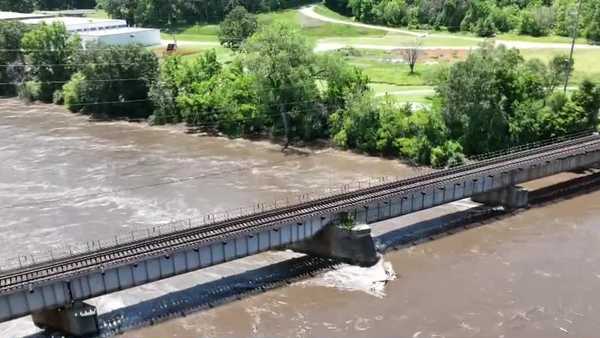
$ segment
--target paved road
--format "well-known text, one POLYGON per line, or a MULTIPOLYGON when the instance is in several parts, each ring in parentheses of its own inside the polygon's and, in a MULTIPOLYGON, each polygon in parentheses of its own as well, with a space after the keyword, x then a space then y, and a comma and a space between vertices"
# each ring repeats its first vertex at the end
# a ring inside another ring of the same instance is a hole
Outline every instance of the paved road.
MULTIPOLYGON (((299 12, 308 17, 325 22, 352 26, 364 28, 376 29, 388 32, 413 36, 418 37, 428 37, 429 33, 416 32, 403 29, 360 23, 332 18, 319 14, 314 11, 315 5, 300 8, 299 12)), ((545 43, 521 41, 517 41, 495 40, 496 45, 504 45, 508 47, 522 49, 570 49, 570 44, 566 43, 545 43)), ((374 49, 387 50, 407 48, 406 46, 383 45, 353 44, 319 42, 315 50, 324 51, 338 49, 347 46, 362 49, 374 49)), ((451 39, 457 39, 479 41, 483 41, 483 38, 468 37, 449 34, 435 34, 435 37, 441 37, 451 39)), ((431 49, 470 49, 475 47, 438 46, 434 47, 423 47, 431 49)), ((600 50, 600 46, 584 44, 577 44, 576 49, 596 49, 600 50)))

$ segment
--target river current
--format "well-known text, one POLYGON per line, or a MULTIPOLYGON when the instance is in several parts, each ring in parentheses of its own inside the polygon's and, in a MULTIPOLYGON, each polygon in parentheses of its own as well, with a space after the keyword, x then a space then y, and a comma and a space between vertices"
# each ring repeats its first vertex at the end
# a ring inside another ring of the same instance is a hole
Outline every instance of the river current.
MULTIPOLYGON (((600 191, 527 211, 447 237, 385 254, 381 262, 370 269, 345 266, 303 281, 152 326, 124 333, 124 337, 241 337, 245 336, 352 337, 595 337, 600 331, 600 191)), ((0 263, 19 254, 43 254, 75 243, 114 238, 145 227, 180 219, 201 219, 205 213, 278 200, 291 200, 308 191, 320 191, 373 177, 414 175, 419 171, 397 162, 327 149, 281 153, 279 146, 268 143, 189 135, 176 128, 158 128, 123 122, 89 122, 87 118, 50 105, 25 105, 15 100, 0 100, 0 229, 2 236, 0 263)), ((102 313, 298 256, 289 252, 266 253, 92 300, 102 313)), ((469 203, 462 202, 374 225, 376 237, 408 222, 421 221, 446 212, 466 209, 469 203)), ((38 332, 27 317, 0 325, 0 337, 20 337, 38 332)))

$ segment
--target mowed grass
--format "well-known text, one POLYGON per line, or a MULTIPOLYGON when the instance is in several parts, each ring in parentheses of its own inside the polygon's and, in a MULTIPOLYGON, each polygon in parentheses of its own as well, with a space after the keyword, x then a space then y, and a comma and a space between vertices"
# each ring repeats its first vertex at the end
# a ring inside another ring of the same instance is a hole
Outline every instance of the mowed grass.
POLYGON ((443 36, 429 35, 425 35, 420 38, 410 35, 398 33, 389 33, 382 37, 366 37, 346 38, 342 37, 338 38, 331 38, 320 40, 321 42, 328 43, 332 43, 348 45, 365 45, 376 46, 384 48, 387 47, 391 48, 395 47, 412 46, 419 39, 423 47, 463 47, 467 48, 476 47, 481 41, 468 38, 457 37, 455 38, 448 38, 443 36))
MULTIPOLYGON (((285 22, 297 26, 299 30, 312 40, 327 37, 355 37, 368 36, 383 37, 386 33, 379 30, 366 28, 347 26, 348 25, 326 23, 306 17, 295 9, 289 9, 280 11, 258 14, 257 18, 260 25, 267 25, 276 22, 285 22)), ((218 24, 197 24, 175 28, 170 32, 163 30, 160 36, 166 40, 172 40, 174 35, 176 40, 187 41, 217 42, 219 28, 218 24)))
MULTIPOLYGON (((501 33, 496 36, 497 40, 514 41, 536 42, 541 43, 562 43, 569 44, 572 42, 572 38, 554 35, 544 36, 540 37, 536 37, 525 35, 521 35, 514 33, 501 33)), ((583 38, 579 38, 575 40, 577 44, 588 44, 587 40, 583 38)))
POLYGON ((438 70, 446 61, 434 62, 430 62, 418 61, 416 67, 414 74, 410 74, 410 68, 403 60, 402 56, 396 52, 392 52, 373 50, 352 50, 351 53, 344 55, 344 59, 353 65, 360 68, 369 78, 370 82, 381 84, 377 89, 389 89, 394 92, 393 87, 384 87, 384 85, 395 86, 427 86, 432 83, 438 70))
MULTIPOLYGON (((576 49, 574 53, 574 70, 573 75, 570 80, 570 85, 577 85, 585 79, 589 79, 595 82, 600 82, 600 49, 576 49)), ((555 55, 564 55, 568 57, 569 50, 543 49, 521 49, 521 54, 527 59, 538 58, 547 64, 555 55)))
POLYGON ((95 10, 93 13, 85 15, 87 16, 85 17, 100 19, 107 19, 111 17, 103 10, 95 10))
POLYGON ((185 41, 215 42, 218 42, 218 25, 210 24, 198 24, 194 25, 179 27, 174 29, 170 32, 166 30, 161 30, 161 38, 165 40, 171 40, 174 38, 178 40, 185 41))

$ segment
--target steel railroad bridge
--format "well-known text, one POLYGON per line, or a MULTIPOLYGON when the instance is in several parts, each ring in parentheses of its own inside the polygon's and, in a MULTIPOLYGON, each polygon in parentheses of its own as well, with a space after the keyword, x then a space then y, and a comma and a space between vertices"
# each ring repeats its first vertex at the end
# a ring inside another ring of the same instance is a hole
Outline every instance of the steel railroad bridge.
POLYGON ((596 133, 568 140, 502 155, 477 162, 319 199, 204 225, 41 263, 0 272, 0 323, 31 314, 37 326, 60 329, 73 334, 89 333, 95 322, 95 309, 82 302, 86 299, 137 286, 269 250, 292 246, 309 241, 341 218, 350 215, 358 222, 367 224, 411 213, 469 197, 482 203, 494 203, 510 207, 521 207, 527 204, 527 194, 517 184, 563 172, 586 168, 600 162, 600 137, 596 133))

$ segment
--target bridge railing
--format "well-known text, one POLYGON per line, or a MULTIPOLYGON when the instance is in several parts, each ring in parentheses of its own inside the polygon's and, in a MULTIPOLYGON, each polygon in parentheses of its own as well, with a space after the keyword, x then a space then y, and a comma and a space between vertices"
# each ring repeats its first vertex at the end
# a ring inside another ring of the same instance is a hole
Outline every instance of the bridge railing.
POLYGON ((596 131, 593 129, 585 129, 587 130, 579 131, 561 136, 557 136, 552 138, 516 146, 511 147, 504 149, 496 151, 469 157, 468 159, 475 162, 481 161, 493 158, 523 151, 537 148, 549 145, 579 138, 593 134, 596 131))

